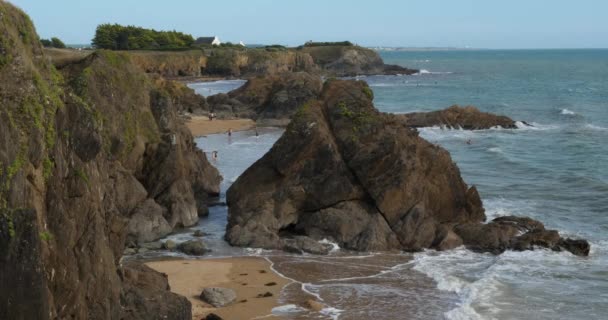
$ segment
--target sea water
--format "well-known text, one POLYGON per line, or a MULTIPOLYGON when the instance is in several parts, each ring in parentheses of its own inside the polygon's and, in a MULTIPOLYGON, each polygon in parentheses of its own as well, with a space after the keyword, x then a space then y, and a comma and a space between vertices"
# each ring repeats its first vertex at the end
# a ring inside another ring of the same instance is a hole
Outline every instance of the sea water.
MULTIPOLYGON (((429 250, 413 254, 354 253, 339 250, 326 257, 308 255, 298 256, 256 249, 232 248, 223 241, 227 211, 225 206, 211 207, 209 218, 204 218, 197 227, 209 233, 204 239, 214 250, 211 256, 260 255, 271 261, 275 270, 294 281, 281 294, 281 306, 272 313, 291 319, 606 319, 608 315, 608 50, 538 50, 482 51, 381 52, 385 62, 420 69, 421 73, 411 76, 371 76, 358 78, 369 83, 374 92, 375 107, 385 112, 401 113, 442 109, 454 104, 477 106, 481 110, 505 115, 534 125, 514 130, 494 129, 477 131, 445 130, 438 128, 420 128, 421 136, 448 149, 467 183, 478 187, 489 219, 504 215, 521 215, 533 217, 569 236, 587 238, 592 244, 590 257, 577 257, 565 252, 542 250, 523 252, 507 252, 499 256, 476 253, 463 249, 441 252, 429 250), (327 307, 320 312, 310 312, 296 304, 308 297, 322 301, 327 307)), ((281 129, 263 129, 258 138, 251 132, 239 132, 232 135, 212 135, 197 139, 198 146, 206 152, 218 151, 219 157, 213 162, 223 175, 221 202, 225 200, 225 191, 245 169, 262 156, 282 134, 281 129)), ((238 87, 243 82, 217 82, 191 85, 201 94, 224 92, 238 87)), ((190 232, 170 236, 178 240, 190 238, 190 232)))

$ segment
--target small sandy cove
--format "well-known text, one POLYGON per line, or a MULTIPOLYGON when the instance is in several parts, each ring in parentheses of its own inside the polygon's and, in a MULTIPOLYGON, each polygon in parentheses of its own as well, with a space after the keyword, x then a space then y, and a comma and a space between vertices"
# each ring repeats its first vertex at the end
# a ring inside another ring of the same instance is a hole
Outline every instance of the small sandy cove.
MULTIPOLYGON (((267 260, 257 257, 238 257, 232 258, 189 260, 170 260, 145 263, 150 267, 168 275, 168 280, 172 291, 188 298, 192 304, 193 318, 197 320, 204 319, 208 313, 214 313, 227 320, 249 319, 271 315, 271 310, 278 305, 278 300, 281 291, 290 281, 273 272, 270 268, 270 264, 267 260), (203 289, 209 287, 218 287, 234 289, 238 297, 233 304, 220 308, 215 308, 203 302, 199 297, 203 289), (257 297, 268 292, 272 293, 271 297, 257 297)), ((263 319, 279 319, 279 317, 269 316, 263 319)))
POLYGON ((208 134, 225 133, 230 129, 235 132, 253 129, 255 126, 255 122, 250 119, 219 120, 217 119, 211 120, 206 116, 193 116, 185 121, 186 125, 189 129, 194 137, 198 137, 208 135, 208 134))

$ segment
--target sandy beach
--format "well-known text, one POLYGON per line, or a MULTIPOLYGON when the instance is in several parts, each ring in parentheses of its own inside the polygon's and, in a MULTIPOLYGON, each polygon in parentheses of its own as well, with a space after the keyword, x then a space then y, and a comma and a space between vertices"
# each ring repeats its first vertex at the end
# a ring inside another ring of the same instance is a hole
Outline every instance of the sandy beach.
POLYGON ((186 297, 191 301, 193 310, 193 319, 204 319, 208 313, 214 313, 225 319, 235 320, 262 317, 266 319, 279 319, 279 317, 271 316, 271 309, 279 305, 278 300, 281 290, 289 281, 270 270, 270 263, 263 258, 251 257, 239 257, 237 258, 207 259, 201 260, 173 260, 150 262, 146 264, 159 272, 167 274, 170 286, 172 291, 186 297), (202 301, 199 297, 202 290, 207 287, 216 287, 229 288, 235 290, 237 297, 236 301, 230 305, 220 308, 214 308, 202 301), (257 297, 269 292, 273 295, 269 297, 257 297))
POLYGON ((231 129, 235 132, 253 129, 255 126, 255 122, 250 119, 221 120, 217 119, 210 121, 207 116, 192 116, 191 118, 186 120, 186 125, 190 130, 193 136, 196 137, 204 136, 209 134, 224 133, 231 129))

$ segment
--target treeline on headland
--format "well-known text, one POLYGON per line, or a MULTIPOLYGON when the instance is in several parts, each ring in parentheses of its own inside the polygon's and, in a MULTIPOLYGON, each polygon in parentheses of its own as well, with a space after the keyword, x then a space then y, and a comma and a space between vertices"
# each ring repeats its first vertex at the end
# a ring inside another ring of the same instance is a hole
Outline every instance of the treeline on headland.
POLYGON ((176 31, 160 31, 133 26, 124 26, 117 24, 102 24, 97 27, 92 43, 94 47, 99 49, 122 50, 182 50, 191 48, 194 43, 194 37, 191 35, 176 31))

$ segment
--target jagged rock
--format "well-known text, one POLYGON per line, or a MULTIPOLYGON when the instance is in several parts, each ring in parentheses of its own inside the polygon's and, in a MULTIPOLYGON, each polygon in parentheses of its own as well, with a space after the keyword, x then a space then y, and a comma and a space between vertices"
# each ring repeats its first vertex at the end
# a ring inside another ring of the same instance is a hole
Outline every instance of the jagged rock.
MULTIPOLYGON (((542 223, 528 218, 503 217, 486 224, 483 205, 476 188, 467 186, 447 151, 420 138, 417 131, 406 126, 400 116, 379 113, 372 105, 370 89, 364 82, 334 80, 326 83, 320 98, 306 104, 299 109, 285 132, 268 153, 243 173, 226 193, 229 212, 226 240, 232 245, 301 251, 309 244, 324 238, 336 241, 341 247, 357 250, 400 250, 415 251, 427 248, 445 250, 464 245, 475 250, 499 253, 507 249, 526 250, 539 245, 553 249, 570 248, 574 252, 585 252, 585 245, 562 241, 557 232, 544 229, 542 223)), ((324 253, 316 248, 309 251, 324 253)))
POLYGON ((154 241, 156 242, 151 242, 140 244, 140 248, 145 248, 149 250, 159 250, 163 248, 163 243, 159 241, 154 241))
POLYGON ((254 119, 261 125, 286 126, 298 107, 313 99, 317 98, 322 88, 322 82, 319 76, 303 72, 273 74, 249 79, 245 85, 227 94, 217 94, 208 98, 211 109, 219 118, 228 118, 233 117, 254 119))
POLYGON ((308 237, 302 236, 297 236, 292 239, 284 239, 283 250, 288 252, 301 254, 305 252, 308 253, 321 255, 325 255, 329 253, 332 247, 331 245, 327 244, 323 244, 308 237))
POLYGON ((151 319, 167 319, 172 320, 191 319, 191 304, 187 298, 171 293, 166 274, 161 274, 142 264, 131 263, 122 268, 122 277, 125 284, 120 296, 120 300, 123 311, 122 319, 146 320, 151 319))
POLYGON ((398 116, 403 117, 407 126, 416 128, 421 127, 426 127, 439 126, 454 129, 476 130, 483 129, 487 129, 495 127, 500 127, 509 129, 513 129, 517 128, 515 121, 507 117, 479 111, 478 109, 472 106, 462 107, 455 105, 443 110, 430 112, 419 112, 400 115, 398 116))
POLYGON ((128 234, 127 239, 132 240, 139 244, 156 240, 168 235, 172 230, 171 226, 167 222, 164 217, 165 209, 159 205, 152 199, 146 199, 143 203, 136 207, 133 214, 130 219, 127 227, 128 229, 128 234))
POLYGON ((177 247, 177 245, 175 241, 171 240, 166 240, 163 244, 163 248, 167 250, 175 250, 177 247))
POLYGON ((178 244, 177 249, 186 254, 191 255, 199 255, 197 256, 203 255, 210 251, 201 240, 189 240, 178 244))
POLYGON ((213 287, 211 288, 205 288, 200 295, 200 299, 216 308, 225 306, 235 301, 237 297, 236 293, 233 289, 213 287))

